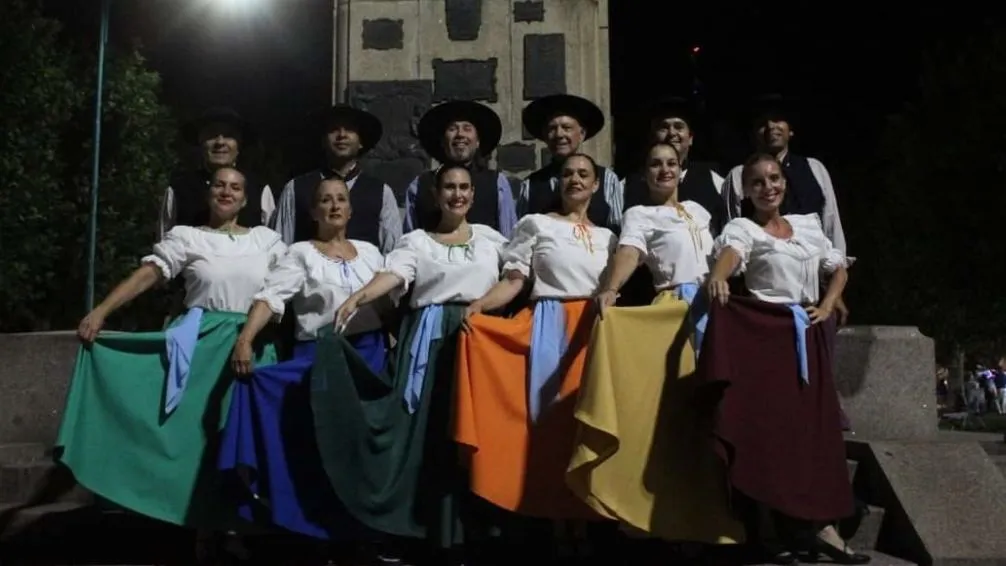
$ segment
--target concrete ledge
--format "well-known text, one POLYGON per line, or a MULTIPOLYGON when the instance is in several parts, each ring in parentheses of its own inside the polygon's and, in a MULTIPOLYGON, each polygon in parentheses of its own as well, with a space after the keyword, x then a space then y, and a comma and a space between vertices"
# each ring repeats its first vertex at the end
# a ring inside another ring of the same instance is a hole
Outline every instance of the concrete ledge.
POLYGON ((877 442, 848 442, 847 449, 867 473, 856 477, 856 493, 870 504, 885 508, 884 522, 880 531, 877 550, 907 559, 922 566, 989 566, 1006 564, 1006 539, 994 535, 994 525, 1006 522, 1006 480, 978 442, 881 441, 877 442))
POLYGON ((933 341, 913 327, 873 326, 854 326, 839 329, 835 346, 835 382, 851 425, 855 437, 873 440, 933 439, 937 433, 938 420, 935 393, 935 354, 933 341))
POLYGON ((79 342, 74 331, 36 333, 0 334, 0 444, 13 443, 41 443, 47 446, 52 445, 62 415, 68 385, 76 358, 79 342))

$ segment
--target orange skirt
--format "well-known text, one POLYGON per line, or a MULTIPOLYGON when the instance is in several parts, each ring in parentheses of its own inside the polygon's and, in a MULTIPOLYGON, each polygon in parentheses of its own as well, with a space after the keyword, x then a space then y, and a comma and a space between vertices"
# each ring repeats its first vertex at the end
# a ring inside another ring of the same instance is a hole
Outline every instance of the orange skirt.
POLYGON ((470 330, 461 333, 458 349, 454 439, 468 449, 465 456, 470 470, 470 488, 473 493, 503 509, 530 516, 559 519, 594 519, 601 518, 569 490, 565 478, 576 436, 577 422, 574 417, 584 365, 586 349, 596 314, 589 299, 562 302, 566 317, 566 334, 570 342, 560 370, 563 374, 558 399, 546 409, 536 423, 530 422, 528 410, 528 357, 532 333, 533 308, 526 308, 510 319, 481 315, 470 317, 470 330))

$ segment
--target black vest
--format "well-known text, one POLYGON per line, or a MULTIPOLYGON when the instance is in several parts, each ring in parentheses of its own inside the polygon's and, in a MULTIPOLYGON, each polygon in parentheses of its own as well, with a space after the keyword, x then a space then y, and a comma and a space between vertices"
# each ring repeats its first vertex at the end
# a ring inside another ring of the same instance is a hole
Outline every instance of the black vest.
POLYGON ((802 156, 787 154, 781 163, 788 182, 788 189, 781 207, 781 214, 808 214, 815 213, 823 217, 825 201, 823 189, 814 175, 807 158, 802 156))
MULTIPOLYGON (((380 226, 384 195, 384 182, 375 177, 363 172, 354 172, 347 177, 346 182, 355 181, 349 192, 352 215, 347 226, 347 238, 368 242, 380 248, 380 226)), ((312 216, 317 188, 323 179, 337 177, 332 171, 318 169, 297 177, 293 181, 295 209, 294 242, 308 241, 314 238, 317 232, 316 222, 312 216)))
MULTIPOLYGON (((553 163, 529 175, 527 179, 529 184, 527 214, 545 214, 553 212, 558 212, 561 208, 561 196, 557 186, 553 188, 551 179, 556 178, 558 183, 560 168, 558 164, 553 163)), ((619 234, 619 227, 610 225, 609 218, 611 209, 604 197, 604 181, 607 169, 601 166, 595 166, 595 173, 600 186, 598 190, 592 197, 587 210, 587 217, 594 225, 607 228, 619 234)))
MULTIPOLYGON (((499 206, 498 185, 499 173, 494 170, 474 166, 469 168, 474 188, 474 196, 471 207, 466 218, 469 223, 488 225, 499 232, 499 206)), ((435 191, 436 171, 425 171, 419 175, 418 179, 416 209, 417 221, 415 228, 426 230, 433 230, 440 221, 440 212, 435 199, 435 191)))
MULTIPOLYGON (((175 216, 175 225, 193 226, 197 227, 205 225, 209 222, 209 188, 211 177, 210 173, 203 170, 176 173, 171 179, 170 184, 174 198, 175 216)), ((252 175, 245 173, 245 188, 246 204, 238 214, 238 224, 249 228, 262 225, 262 214, 261 203, 264 184, 252 175)))
MULTIPOLYGON (((718 236, 728 220, 728 215, 726 205, 718 189, 713 182, 712 177, 713 168, 708 164, 700 162, 689 162, 687 168, 687 173, 678 190, 678 201, 693 201, 705 208, 711 217, 709 229, 714 238, 718 236)), ((625 193, 625 210, 637 205, 652 205, 657 203, 651 202, 649 191, 642 174, 638 174, 626 180, 625 193)))

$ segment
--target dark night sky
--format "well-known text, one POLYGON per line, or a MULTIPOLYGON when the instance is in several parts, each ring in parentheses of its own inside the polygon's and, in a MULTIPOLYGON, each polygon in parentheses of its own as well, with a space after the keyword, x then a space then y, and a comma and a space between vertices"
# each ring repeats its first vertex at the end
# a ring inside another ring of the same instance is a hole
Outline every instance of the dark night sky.
MULTIPOLYGON (((920 49, 933 38, 967 30, 944 12, 910 22, 901 21, 904 12, 882 7, 867 13, 757 7, 746 4, 737 9, 723 2, 705 2, 694 6, 675 3, 611 0, 610 26, 612 103, 616 146, 621 148, 615 164, 624 167, 631 139, 630 111, 661 95, 688 92, 693 76, 688 53, 691 45, 701 45, 699 69, 711 121, 699 130, 700 151, 729 165, 741 158, 747 149, 738 114, 745 99, 758 92, 777 91, 800 96, 809 110, 796 136, 801 151, 821 157, 827 162, 851 160, 872 148, 887 116, 914 96, 920 49)), ((258 0, 255 11, 224 16, 211 5, 222 0, 114 0, 112 42, 120 46, 139 41, 152 66, 163 76, 166 102, 184 117, 207 105, 225 103, 234 106, 260 126, 269 145, 282 148, 292 170, 310 165, 298 163, 295 131, 308 111, 326 104, 330 97, 332 12, 330 0, 258 0)), ((97 36, 97 0, 46 0, 47 11, 67 22, 70 30, 84 38, 97 36)))

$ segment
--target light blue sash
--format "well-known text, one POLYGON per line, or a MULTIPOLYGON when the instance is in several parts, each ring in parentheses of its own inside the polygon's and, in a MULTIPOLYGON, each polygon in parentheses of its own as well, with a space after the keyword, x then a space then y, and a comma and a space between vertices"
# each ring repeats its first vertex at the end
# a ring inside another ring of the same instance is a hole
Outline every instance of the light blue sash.
POLYGON ((198 339, 203 313, 203 309, 196 307, 190 309, 180 321, 165 332, 166 351, 168 362, 168 370, 165 388, 164 413, 169 416, 179 404, 185 391, 190 374, 191 362, 198 339))
POLYGON ((404 399, 409 414, 414 414, 420 404, 427 370, 429 362, 430 352, 432 342, 442 338, 443 331, 442 324, 444 309, 443 305, 428 305, 422 309, 419 322, 414 334, 410 347, 410 355, 404 399))
POLYGON ((568 348, 568 341, 566 333, 566 312, 561 302, 554 299, 539 299, 535 305, 533 316, 529 358, 528 409, 531 422, 537 422, 545 409, 558 400, 562 379, 559 370, 562 359, 568 348))
POLYGON ((805 383, 809 383, 808 357, 807 346, 807 332, 811 323, 809 316, 804 308, 798 304, 788 305, 793 315, 796 335, 796 346, 801 380, 805 383))
POLYGON ((696 283, 681 283, 676 288, 676 292, 679 299, 685 302, 689 305, 689 318, 694 329, 693 349, 695 353, 696 359, 698 359, 708 321, 708 304, 700 295, 700 286, 696 283))

